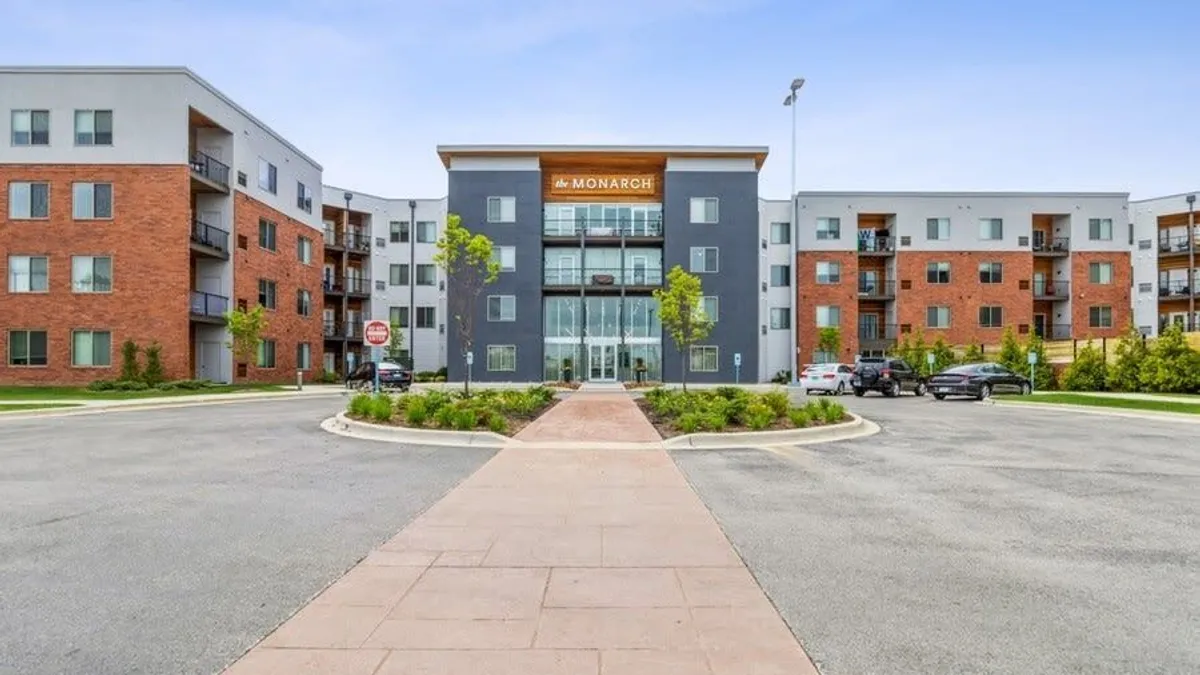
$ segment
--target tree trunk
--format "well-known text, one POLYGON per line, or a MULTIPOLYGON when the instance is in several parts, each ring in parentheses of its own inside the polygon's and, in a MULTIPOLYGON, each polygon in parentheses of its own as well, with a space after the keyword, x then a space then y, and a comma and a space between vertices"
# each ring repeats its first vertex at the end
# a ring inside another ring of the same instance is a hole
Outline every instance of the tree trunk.
POLYGON ((687 355, 685 354, 681 356, 681 379, 682 389, 685 394, 687 391, 687 355))

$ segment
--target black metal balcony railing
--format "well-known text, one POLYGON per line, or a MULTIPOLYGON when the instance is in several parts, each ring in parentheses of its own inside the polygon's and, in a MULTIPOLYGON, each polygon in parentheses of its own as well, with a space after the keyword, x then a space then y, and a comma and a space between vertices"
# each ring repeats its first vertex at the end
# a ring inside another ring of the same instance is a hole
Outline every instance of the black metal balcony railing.
POLYGON ((190 314, 197 316, 223 318, 229 307, 229 298, 224 296, 198 291, 191 291, 190 296, 190 314))
POLYGON ((1191 286, 1192 292, 1189 292, 1189 284, 1187 280, 1175 280, 1162 283, 1160 283, 1158 292, 1160 297, 1170 297, 1174 296, 1187 297, 1200 291, 1200 283, 1191 286))
POLYGON ((1160 316, 1158 328, 1160 334, 1172 323, 1176 323, 1180 325, 1184 332, 1200 331, 1200 316, 1194 317, 1189 322, 1186 317, 1164 317, 1160 316))
POLYGON ((205 179, 225 187, 229 187, 229 167, 216 159, 200 151, 194 151, 191 156, 190 166, 192 172, 205 179))
MULTIPOLYGON (((1189 252, 1189 240, 1187 234, 1175 235, 1168 235, 1164 234, 1159 236, 1159 250, 1161 254, 1177 254, 1189 252)), ((1200 236, 1196 237, 1200 241, 1200 236)))
POLYGON ((1033 253, 1062 254, 1067 254, 1070 250, 1070 241, 1069 237, 1052 237, 1034 241, 1032 247, 1033 253))
POLYGON ((571 269, 552 269, 544 269, 544 286, 584 286, 607 287, 634 286, 661 286, 663 282, 663 273, 662 269, 602 268, 588 268, 583 270, 571 269))
POLYGON ((894 281, 886 280, 858 279, 858 295, 864 297, 882 297, 880 298, 894 297, 896 289, 894 281))
POLYGON ((543 234, 547 236, 576 237, 580 235, 595 237, 661 237, 663 233, 663 225, 661 219, 638 220, 623 218, 599 218, 595 219, 543 219, 543 234))
POLYGON ((191 241, 206 246, 226 252, 229 252, 229 232, 205 223, 197 219, 193 219, 191 234, 191 241))
POLYGON ((326 338, 339 339, 345 338, 350 339, 361 339, 362 335, 362 326, 360 322, 323 322, 323 335, 326 338))
POLYGON ((898 338, 899 328, 898 324, 860 324, 858 327, 858 340, 865 341, 894 340, 898 338))
POLYGON ((344 235, 344 244, 347 249, 355 251, 370 252, 371 240, 368 235, 356 232, 349 232, 344 235))
POLYGON ((1064 300, 1070 298, 1070 282, 1060 281, 1033 280, 1032 289, 1035 299, 1064 300))
POLYGON ((351 294, 371 294, 371 280, 366 278, 346 276, 344 280, 343 287, 344 291, 351 294))
POLYGON ((1034 333, 1040 338, 1044 340, 1064 340, 1071 339, 1072 335, 1072 326, 1069 324, 1054 324, 1045 326, 1034 326, 1034 333))
POLYGON ((859 252, 870 253, 890 253, 895 251, 895 239, 892 237, 881 237, 877 236, 872 238, 860 238, 858 242, 858 248, 859 252))

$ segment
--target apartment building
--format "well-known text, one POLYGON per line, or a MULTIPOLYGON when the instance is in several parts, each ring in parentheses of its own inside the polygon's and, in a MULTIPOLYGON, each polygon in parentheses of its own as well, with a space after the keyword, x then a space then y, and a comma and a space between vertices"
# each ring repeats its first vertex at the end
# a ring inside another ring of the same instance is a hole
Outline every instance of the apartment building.
POLYGON ((446 216, 445 199, 392 199, 325 185, 323 207, 325 259, 322 275, 324 302, 322 317, 325 342, 324 370, 344 374, 372 355, 363 341, 362 329, 365 319, 386 320, 401 330, 403 348, 399 357, 406 362, 411 358, 416 371, 435 370, 446 365, 445 318, 445 281, 433 261, 437 241, 446 216))
POLYGON ((1200 216, 1197 212, 1196 193, 1187 193, 1131 202, 1133 281, 1133 319, 1145 335, 1156 335, 1170 323, 1180 324, 1188 331, 1200 330, 1200 247, 1200 234, 1195 226, 1200 216))
POLYGON ((1131 274, 1127 194, 1104 193, 881 193, 801 192, 796 197, 798 241, 795 266, 797 314, 796 342, 800 361, 853 360, 854 356, 882 354, 893 346, 901 335, 919 330, 931 341, 941 337, 953 345, 998 343, 1006 326, 1013 326, 1019 335, 1037 334, 1046 339, 1117 337, 1129 323, 1131 274), (839 328, 841 353, 825 353, 818 347, 821 328, 839 328))
POLYGON ((792 369, 791 359, 795 343, 793 330, 793 297, 796 292, 796 279, 793 271, 796 259, 792 241, 791 206, 787 200, 760 200, 760 302, 759 313, 763 320, 760 326, 760 367, 756 377, 760 381, 768 381, 781 372, 792 369))
MULTIPOLYGON (((686 366, 688 380, 716 382, 757 379, 760 372, 760 272, 758 173, 767 155, 766 147, 526 146, 439 146, 438 151, 448 171, 448 211, 459 214, 467 226, 488 236, 495 244, 502 271, 475 306, 472 378, 485 381, 555 381, 569 374, 575 379, 601 381, 633 379, 639 372, 649 379, 679 381, 686 366), (663 285, 665 274, 676 264, 701 277, 704 291, 703 310, 716 321, 710 337, 682 355, 664 335, 654 290, 663 285)), ((449 379, 465 378, 464 345, 453 325, 447 325, 449 379)), ((449 295, 453 303, 456 280, 448 279, 449 295)))
POLYGON ((143 346, 158 341, 168 378, 200 377, 219 381, 287 379, 322 362, 323 345, 319 304, 323 251, 320 195, 322 167, 192 72, 178 68, 4 68, 0 68, 4 110, 0 110, 0 247, 4 278, 1 381, 8 383, 83 383, 119 374, 121 343, 131 339, 143 346), (256 359, 239 364, 230 352, 223 315, 231 306, 266 306, 268 323, 256 359))

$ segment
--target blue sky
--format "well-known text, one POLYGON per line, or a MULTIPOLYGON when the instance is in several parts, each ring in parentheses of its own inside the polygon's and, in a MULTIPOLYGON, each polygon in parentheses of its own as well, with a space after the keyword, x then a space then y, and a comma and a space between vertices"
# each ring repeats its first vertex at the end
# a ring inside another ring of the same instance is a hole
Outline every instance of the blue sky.
POLYGON ((442 196, 447 180, 434 150, 438 143, 750 144, 771 147, 760 186, 765 197, 785 198, 789 184, 790 111, 781 104, 793 76, 808 79, 798 102, 798 190, 1115 190, 1141 198, 1199 189, 1200 2, 1153 0, 1007 0, 1003 2, 912 0, 281 0, 275 2, 142 0, 5 0, 5 23, 22 28, 0 43, 0 62, 15 65, 187 65, 325 165, 325 182, 387 196, 442 196))

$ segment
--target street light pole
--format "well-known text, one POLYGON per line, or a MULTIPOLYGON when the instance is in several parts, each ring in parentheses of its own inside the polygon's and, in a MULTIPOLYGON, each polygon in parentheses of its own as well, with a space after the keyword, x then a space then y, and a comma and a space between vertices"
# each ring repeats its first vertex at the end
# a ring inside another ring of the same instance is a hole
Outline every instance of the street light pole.
POLYGON ((411 372, 415 373, 415 272, 416 267, 415 254, 415 246, 417 231, 415 216, 416 200, 409 200, 408 205, 410 209, 410 272, 409 287, 410 291, 409 306, 409 366, 411 372))
POLYGON ((1196 199, 1195 194, 1190 194, 1185 198, 1188 205, 1188 228, 1187 233, 1189 257, 1188 279, 1189 287, 1189 311, 1187 325, 1189 330, 1196 330, 1200 328, 1197 324, 1195 300, 1196 292, 1196 253, 1194 204, 1196 199))
MULTIPOLYGON (((337 241, 337 234, 335 229, 335 245, 341 245, 342 249, 340 271, 342 278, 343 292, 341 296, 340 310, 338 321, 343 325, 340 332, 343 360, 347 378, 351 373, 347 322, 348 306, 348 248, 351 202, 353 198, 353 193, 346 191, 343 196, 346 204, 346 210, 343 222, 343 232, 341 236, 341 241, 337 241)), ((337 273, 335 272, 335 285, 337 273)))
POLYGON ((798 225, 796 197, 796 125, 797 95, 805 83, 805 78, 795 78, 790 85, 790 91, 783 104, 791 109, 791 138, 789 199, 791 216, 790 233, 790 256, 789 267, 791 274, 788 287, 792 289, 791 307, 790 354, 790 383, 794 386, 798 385, 799 315, 797 260, 798 262, 798 225))

